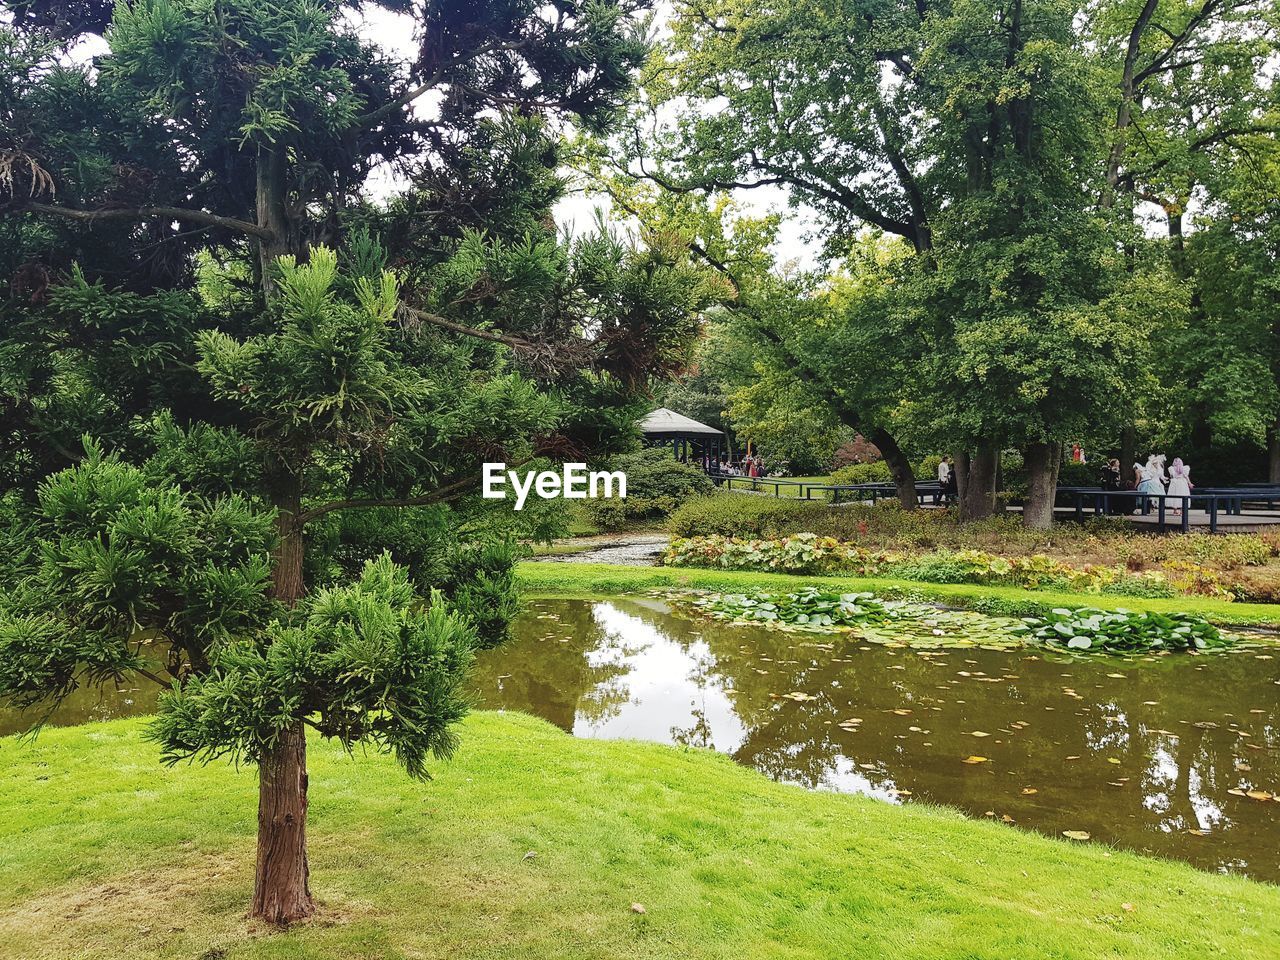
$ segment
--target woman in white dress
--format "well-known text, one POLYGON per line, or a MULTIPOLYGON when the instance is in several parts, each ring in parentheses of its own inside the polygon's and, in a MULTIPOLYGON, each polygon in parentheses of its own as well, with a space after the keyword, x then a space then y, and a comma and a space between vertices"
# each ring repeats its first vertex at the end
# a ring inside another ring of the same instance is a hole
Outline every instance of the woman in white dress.
MULTIPOLYGON (((1167 492, 1169 496, 1185 497, 1190 495, 1194 485, 1189 481, 1190 467, 1184 464, 1181 458, 1175 458, 1169 469, 1169 480, 1167 492)), ((1181 510, 1181 500, 1174 509, 1174 514, 1179 514, 1181 510)))
MULTIPOLYGON (((1137 493, 1157 495, 1165 492, 1164 480, 1165 476, 1163 455, 1150 454, 1145 465, 1134 464, 1136 473, 1141 478, 1137 486, 1137 493)), ((1149 501, 1144 498, 1140 501, 1142 513, 1147 513, 1149 509, 1149 501)))

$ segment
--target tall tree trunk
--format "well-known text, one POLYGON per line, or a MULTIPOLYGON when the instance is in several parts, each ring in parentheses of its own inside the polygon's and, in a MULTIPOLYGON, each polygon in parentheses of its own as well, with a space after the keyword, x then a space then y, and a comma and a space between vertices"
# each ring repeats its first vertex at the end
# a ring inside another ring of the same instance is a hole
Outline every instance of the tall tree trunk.
POLYGON ((269 298, 274 289, 272 265, 277 258, 292 252, 287 208, 288 182, 285 148, 281 146, 274 150, 261 149, 256 166, 256 193, 255 208, 257 224, 273 232, 272 239, 259 239, 259 279, 265 293, 269 298))
POLYGON ((1127 479, 1132 476, 1133 463, 1137 460, 1136 441, 1136 426, 1131 423, 1126 423, 1121 431, 1119 457, 1122 479, 1127 479))
POLYGON ((995 512, 995 487, 996 467, 999 452, 995 443, 988 443, 980 446, 970 455, 964 493, 960 505, 960 516, 962 520, 975 520, 990 517, 995 512))
POLYGON ((889 468, 895 484, 897 496, 903 509, 912 510, 918 506, 915 475, 911 464, 897 443, 895 438, 882 428, 876 428, 867 437, 880 451, 889 468))
POLYGON ((961 450, 953 453, 953 469, 956 479, 956 485, 957 503, 963 503, 967 488, 971 457, 967 450, 961 450))
POLYGON ((1268 432, 1268 482, 1272 484, 1280 484, 1280 416, 1268 432))
MULTIPOLYGON (((307 786, 305 725, 298 719, 281 733, 275 744, 264 753, 259 763, 259 799, 257 853, 254 894, 249 916, 282 925, 304 919, 316 912, 309 888, 309 870, 306 844, 307 786)), ((274 479, 273 502, 277 510, 278 545, 273 568, 273 595, 287 606, 293 607, 303 594, 304 539, 298 519, 301 511, 301 483, 299 475, 285 467, 274 479)))
POLYGON ((1023 511, 1023 525, 1032 529, 1048 529, 1053 525, 1056 490, 1062 454, 1062 445, 1057 442, 1029 444, 1024 451, 1024 459, 1029 475, 1029 489, 1023 511))

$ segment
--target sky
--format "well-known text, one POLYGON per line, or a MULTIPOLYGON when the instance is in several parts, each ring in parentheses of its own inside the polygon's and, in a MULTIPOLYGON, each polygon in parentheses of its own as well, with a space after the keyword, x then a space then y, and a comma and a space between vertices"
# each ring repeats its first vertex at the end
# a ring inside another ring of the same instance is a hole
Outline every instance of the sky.
MULTIPOLYGON (((820 242, 808 239, 817 227, 812 215, 803 210, 789 210, 787 193, 779 187, 768 186, 749 190, 736 191, 733 196, 747 216, 761 216, 771 212, 781 213, 784 218, 774 250, 780 265, 792 264, 807 269, 818 265, 820 242)), ((355 24, 361 35, 399 59, 409 61, 417 55, 413 18, 371 6, 358 13, 349 13, 348 17, 355 24)), ((594 227, 597 209, 604 209, 607 218, 613 219, 607 197, 589 194, 585 184, 576 183, 553 211, 558 225, 572 234, 588 231, 594 227)), ((375 189, 392 190, 397 186, 394 175, 387 170, 375 183, 375 189)), ((670 14, 670 4, 658 3, 656 9, 659 20, 670 14)))

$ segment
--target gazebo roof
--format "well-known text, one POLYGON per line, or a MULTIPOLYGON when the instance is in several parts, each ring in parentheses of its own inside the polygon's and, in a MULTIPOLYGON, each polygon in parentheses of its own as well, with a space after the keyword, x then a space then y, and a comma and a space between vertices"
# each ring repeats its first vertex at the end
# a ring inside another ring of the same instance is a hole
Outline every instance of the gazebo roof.
POLYGON ((645 416, 639 423, 642 433, 647 436, 698 437, 723 436, 723 432, 664 407, 656 409, 645 416))

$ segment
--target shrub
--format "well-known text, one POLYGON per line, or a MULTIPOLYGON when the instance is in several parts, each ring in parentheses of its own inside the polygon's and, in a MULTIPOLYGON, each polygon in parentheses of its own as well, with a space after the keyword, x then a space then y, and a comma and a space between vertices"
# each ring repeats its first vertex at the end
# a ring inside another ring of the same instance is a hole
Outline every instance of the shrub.
POLYGON ((773 536, 793 532, 803 532, 808 519, 828 509, 820 504, 761 496, 722 492, 711 496, 695 498, 684 503, 669 516, 668 529, 675 536, 686 537, 704 535, 751 537, 773 536))
POLYGON ((875 462, 851 464, 835 470, 831 475, 831 484, 836 485, 850 485, 891 482, 892 476, 889 466, 883 461, 873 461, 875 462))
POLYGON ((1079 463, 1072 460, 1067 460, 1061 464, 1058 481, 1061 486, 1069 486, 1092 487, 1097 486, 1100 467, 1098 463, 1079 463))
POLYGON ((714 490, 714 483, 699 467, 677 462, 667 448, 656 447, 617 456, 610 461, 607 469, 624 471, 627 476, 627 497, 619 499, 596 498, 584 501, 583 509, 589 519, 602 529, 618 530, 639 522, 662 519, 690 498, 705 496, 714 490))
POLYGON ((777 539, 743 539, 718 536, 675 538, 662 558, 668 566, 703 567, 770 572, 813 573, 852 573, 862 576, 885 576, 928 583, 957 584, 1011 585, 1031 589, 1058 589, 1097 593, 1106 592, 1137 596, 1174 596, 1177 589, 1232 599, 1231 594, 1221 589, 1212 592, 1191 583, 1168 583, 1160 573, 1132 574, 1119 567, 1092 565, 1077 568, 1043 555, 1007 558, 973 550, 910 555, 866 549, 834 538, 805 533, 777 539))
POLYGON ((1163 537, 1144 536, 1132 537, 1118 544, 1117 553, 1131 570, 1159 564, 1192 563, 1220 570, 1233 570, 1243 566, 1259 566, 1265 564, 1272 555, 1272 546, 1262 536, 1249 534, 1215 535, 1200 533, 1192 533, 1163 537))

